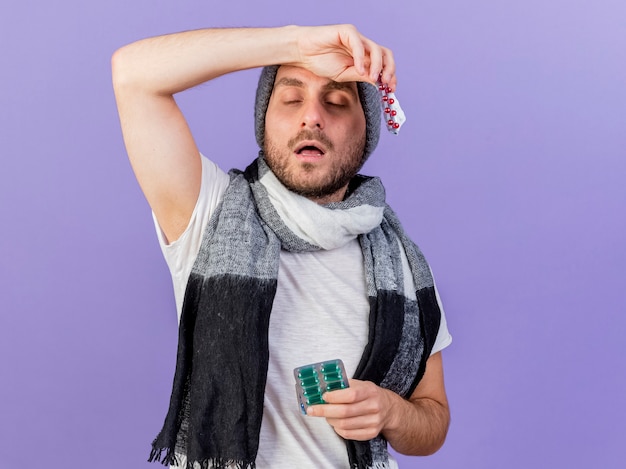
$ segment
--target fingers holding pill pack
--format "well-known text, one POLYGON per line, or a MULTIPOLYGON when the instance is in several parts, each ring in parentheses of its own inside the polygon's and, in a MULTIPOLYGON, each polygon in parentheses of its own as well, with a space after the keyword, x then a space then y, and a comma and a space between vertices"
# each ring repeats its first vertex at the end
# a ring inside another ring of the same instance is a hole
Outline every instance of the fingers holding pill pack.
POLYGON ((342 360, 336 359, 302 366, 294 369, 294 375, 296 382, 296 392, 301 413, 306 415, 308 407, 312 405, 325 404, 322 395, 326 392, 348 388, 348 380, 342 360))

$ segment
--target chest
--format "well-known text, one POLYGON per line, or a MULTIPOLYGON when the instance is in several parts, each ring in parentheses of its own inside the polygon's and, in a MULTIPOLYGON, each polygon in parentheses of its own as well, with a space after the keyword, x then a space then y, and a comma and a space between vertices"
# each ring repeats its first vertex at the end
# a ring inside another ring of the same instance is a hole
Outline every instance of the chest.
POLYGON ((361 251, 358 241, 354 240, 343 247, 335 250, 310 253, 281 253, 277 291, 270 319, 269 341, 270 345, 270 367, 285 378, 292 379, 291 372, 295 367, 315 362, 338 358, 343 360, 349 376, 353 375, 367 341, 369 313, 369 304, 366 294, 365 276, 361 251))

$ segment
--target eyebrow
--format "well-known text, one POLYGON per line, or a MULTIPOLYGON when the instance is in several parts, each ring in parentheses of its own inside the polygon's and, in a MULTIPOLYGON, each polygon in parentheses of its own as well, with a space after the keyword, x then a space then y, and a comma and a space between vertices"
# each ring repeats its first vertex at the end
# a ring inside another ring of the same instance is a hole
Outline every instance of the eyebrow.
POLYGON ((295 78, 285 77, 284 77, 275 83, 274 87, 283 86, 290 86, 302 88, 304 87, 304 83, 300 80, 295 78))
MULTIPOLYGON (((353 97, 358 98, 358 95, 354 86, 352 86, 352 82, 338 82, 330 80, 322 87, 324 91, 336 90, 341 91, 345 91, 351 94, 353 97)), ((305 83, 297 78, 289 77, 283 77, 275 83, 274 87, 283 86, 302 88, 305 88, 305 83)))

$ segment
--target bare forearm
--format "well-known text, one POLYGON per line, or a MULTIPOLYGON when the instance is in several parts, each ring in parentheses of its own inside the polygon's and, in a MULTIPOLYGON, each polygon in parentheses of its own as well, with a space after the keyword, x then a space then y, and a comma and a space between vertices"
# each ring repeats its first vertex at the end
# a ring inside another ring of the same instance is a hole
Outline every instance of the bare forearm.
POLYGON ((407 401, 394 394, 395 403, 393 413, 388 425, 383 430, 383 434, 394 449, 402 454, 423 456, 433 454, 443 445, 448 430, 450 417, 448 406, 430 398, 423 398, 407 401))
POLYGON ((368 381, 350 380, 350 388, 324 393, 325 405, 313 406, 308 409, 309 415, 324 417, 342 438, 364 441, 382 434, 396 451, 409 455, 428 455, 437 451, 444 443, 450 421, 448 403, 443 380, 443 369, 441 353, 437 352, 428 359, 425 373, 409 400, 405 399, 393 392, 368 381))
POLYGON ((296 60, 295 27, 288 26, 279 28, 265 28, 209 29, 190 31, 144 39, 125 46, 115 52, 113 59, 113 78, 115 86, 136 86, 149 93, 164 95, 172 95, 227 73, 271 64, 292 62, 296 60))

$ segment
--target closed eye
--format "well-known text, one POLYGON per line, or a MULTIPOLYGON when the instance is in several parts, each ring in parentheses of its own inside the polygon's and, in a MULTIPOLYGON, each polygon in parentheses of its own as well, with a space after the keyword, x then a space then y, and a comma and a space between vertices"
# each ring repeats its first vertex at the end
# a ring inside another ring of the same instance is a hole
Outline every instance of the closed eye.
POLYGON ((344 107, 348 106, 351 102, 349 94, 342 90, 337 90, 333 89, 325 95, 324 100, 325 104, 334 107, 344 107))

